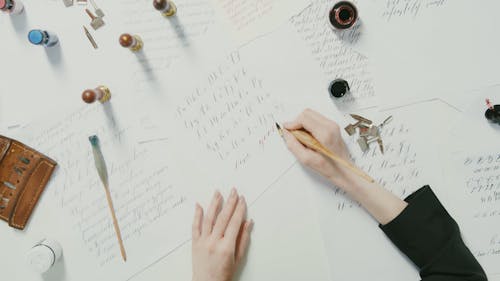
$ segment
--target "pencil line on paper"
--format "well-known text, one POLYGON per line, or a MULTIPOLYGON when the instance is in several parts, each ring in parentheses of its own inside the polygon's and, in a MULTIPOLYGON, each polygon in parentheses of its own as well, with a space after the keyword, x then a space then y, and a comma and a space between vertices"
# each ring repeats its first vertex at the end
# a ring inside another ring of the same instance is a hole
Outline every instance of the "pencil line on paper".
POLYGON ((160 138, 147 140, 139 141, 138 144, 144 144, 153 142, 162 141, 166 141, 169 139, 165 137, 166 138, 160 138))

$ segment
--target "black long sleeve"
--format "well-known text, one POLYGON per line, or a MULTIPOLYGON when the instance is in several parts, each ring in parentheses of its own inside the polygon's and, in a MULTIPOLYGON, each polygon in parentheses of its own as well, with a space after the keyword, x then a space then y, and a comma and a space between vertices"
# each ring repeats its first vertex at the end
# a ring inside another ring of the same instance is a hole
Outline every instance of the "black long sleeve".
POLYGON ((465 280, 478 281, 488 280, 485 273, 475 258, 462 240, 458 225, 441 204, 429 186, 425 186, 404 199, 409 204, 396 218, 387 224, 379 226, 389 238, 420 270, 420 275, 423 281, 461 281, 465 280))

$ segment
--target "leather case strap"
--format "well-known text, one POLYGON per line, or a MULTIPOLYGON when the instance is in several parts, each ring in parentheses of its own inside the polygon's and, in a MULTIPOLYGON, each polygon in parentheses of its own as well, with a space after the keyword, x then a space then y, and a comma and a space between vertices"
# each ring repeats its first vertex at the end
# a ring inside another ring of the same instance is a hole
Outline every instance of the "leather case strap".
POLYGON ((0 218, 8 222, 10 226, 19 229, 24 229, 34 209, 57 164, 56 162, 35 150, 19 142, 0 135, 0 218))

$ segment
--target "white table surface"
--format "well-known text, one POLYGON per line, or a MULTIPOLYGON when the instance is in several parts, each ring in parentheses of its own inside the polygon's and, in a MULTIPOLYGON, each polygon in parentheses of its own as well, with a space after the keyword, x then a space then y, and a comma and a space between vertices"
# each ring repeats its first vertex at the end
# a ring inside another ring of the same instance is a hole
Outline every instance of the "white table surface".
MULTIPOLYGON (((240 280, 330 280, 322 238, 308 189, 314 187, 302 186, 293 174, 299 168, 297 164, 278 182, 269 189, 250 209, 249 215, 255 222, 249 253, 240 280)), ((30 9, 23 19, 12 20, 6 15, 0 14, 0 33, 2 37, 2 44, 7 44, 4 49, 16 56, 20 56, 19 61, 32 61, 38 64, 35 68, 39 71, 51 71, 49 83, 60 83, 62 91, 71 88, 71 83, 85 84, 108 69, 103 69, 87 76, 77 77, 69 77, 71 71, 82 65, 82 60, 74 61, 70 59, 77 47, 86 50, 80 55, 88 57, 87 66, 106 59, 104 55, 88 56, 92 51, 81 35, 75 40, 70 39, 74 29, 66 28, 59 29, 58 34, 67 40, 62 45, 64 49, 57 51, 56 61, 50 61, 40 57, 42 50, 34 48, 27 43, 25 34, 29 28, 37 26, 51 11, 37 10, 30 9)), ((44 236, 44 229, 58 223, 51 221, 50 213, 42 206, 38 206, 31 220, 29 230, 24 232, 14 230, 2 223, 0 227, 1 246, 0 251, 1 275, 6 280, 39 280, 64 281, 66 276, 63 259, 51 273, 42 276, 32 273, 24 263, 25 253, 36 239, 44 236)), ((191 275, 190 244, 189 242, 136 276, 132 280, 189 280, 191 275)), ((7 98, 11 93, 7 93, 2 85, 5 81, 0 82, 0 118, 18 111, 12 109, 4 100, 15 101, 27 100, 28 94, 28 85, 21 85, 24 80, 20 78, 8 83, 18 83, 21 90, 16 96, 7 98)), ((50 100, 61 100, 59 104, 50 106, 49 110, 56 110, 60 104, 68 104, 76 95, 60 96, 53 92, 28 100, 35 104, 46 98, 50 100)), ((0 74, 9 69, 21 77, 23 69, 10 63, 2 63, 0 74)), ((37 108, 24 115, 25 121, 41 117, 46 109, 37 108)), ((71 22, 74 13, 68 12, 61 16, 61 22, 71 22)), ((489 280, 500 281, 500 276, 492 276, 489 280)), ((60 7, 55 13, 65 12, 61 2, 60 7)), ((99 36, 104 41, 113 40, 105 38, 106 32, 99 36)), ((48 27, 56 27, 53 22, 48 27)))

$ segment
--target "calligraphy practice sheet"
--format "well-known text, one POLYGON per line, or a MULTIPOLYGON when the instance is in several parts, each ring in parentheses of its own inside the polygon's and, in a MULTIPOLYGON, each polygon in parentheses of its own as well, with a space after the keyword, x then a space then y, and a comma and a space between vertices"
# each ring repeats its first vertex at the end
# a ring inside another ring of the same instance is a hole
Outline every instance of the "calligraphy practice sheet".
POLYGON ((290 22, 296 31, 309 47, 309 51, 324 72, 324 87, 326 92, 330 82, 337 78, 341 78, 349 81, 350 89, 350 94, 345 96, 341 99, 336 99, 335 103, 340 111, 347 111, 355 109, 364 108, 377 105, 377 103, 369 61, 367 57, 355 51, 345 44, 343 36, 347 37, 350 35, 334 31, 329 25, 327 19, 327 11, 333 5, 331 1, 325 0, 314 0, 310 6, 299 14, 293 17, 290 22))
MULTIPOLYGON (((318 73, 318 78, 321 70, 313 63, 307 62, 309 57, 300 55, 306 47, 290 28, 282 28, 272 36, 268 36, 227 53, 223 53, 218 56, 200 56, 208 59, 194 62, 188 60, 174 70, 177 75, 189 75, 191 82, 173 79, 169 82, 164 96, 157 99, 152 106, 166 115, 161 119, 172 127, 176 133, 175 137, 190 149, 186 156, 191 159, 197 171, 212 179, 212 186, 227 189, 235 185, 246 194, 249 201, 255 198, 288 167, 296 161, 289 153, 277 131, 275 123, 289 120, 299 114, 307 104, 315 101, 308 93, 320 96, 323 92, 321 88, 322 82, 319 78, 306 81, 301 78, 308 73, 318 73), (283 46, 283 51, 278 54, 267 52, 271 46, 283 46), (287 43, 296 40, 293 48, 284 48, 287 43), (257 54, 264 60, 257 62, 252 58, 257 54), (262 161, 270 164, 262 167, 262 161)), ((207 47, 206 52, 216 54, 217 52, 207 47)))
POLYGON ((176 154, 176 145, 171 142, 163 142, 158 145, 152 144, 142 145, 134 144, 132 135, 137 133, 137 124, 130 122, 121 125, 119 115, 114 118, 104 115, 101 106, 91 107, 85 106, 54 122, 34 123, 20 130, 19 139, 29 145, 35 147, 58 162, 58 167, 49 186, 43 205, 52 208, 62 227, 52 229, 49 233, 64 246, 66 266, 72 280, 80 280, 81 276, 103 279, 111 276, 123 280, 189 239, 189 225, 193 203, 189 203, 191 198, 188 188, 196 184, 189 182, 189 172, 182 163, 182 157, 176 154), (97 174, 88 137, 95 134, 99 137, 110 180, 110 188, 128 259, 126 263, 122 261, 117 240, 102 184, 97 174), (156 241, 151 244, 144 241, 156 241))
POLYGON ((464 239, 472 252, 488 275, 500 274, 500 269, 497 267, 500 262, 500 224, 498 223, 500 218, 500 154, 495 146, 490 148, 492 150, 468 152, 463 151, 454 153, 450 158, 447 174, 454 175, 453 177, 447 177, 448 182, 453 188, 449 197, 453 199, 454 207, 452 210, 456 216, 457 221, 459 222, 464 239))
POLYGON ((181 124, 185 133, 185 144, 189 144, 191 154, 199 159, 196 163, 201 163, 199 170, 203 170, 206 165, 210 165, 210 172, 219 175, 222 186, 227 185, 222 183, 228 180, 242 182, 237 186, 251 199, 255 199, 260 192, 266 187, 265 182, 271 182, 263 177, 263 173, 270 169, 256 169, 265 155, 273 151, 275 164, 271 167, 286 167, 292 163, 291 158, 287 157, 289 161, 283 161, 286 154, 279 156, 275 154, 272 148, 282 145, 275 124, 276 120, 280 119, 285 109, 284 103, 277 100, 275 95, 266 88, 266 81, 261 77, 247 68, 242 60, 241 53, 237 51, 231 54, 209 72, 202 83, 196 85, 177 105, 175 110, 177 122, 181 124), (242 177, 241 174, 246 172, 254 174, 255 178, 250 176, 242 177), (245 189, 242 185, 255 185, 254 187, 245 189), (244 183, 242 179, 247 179, 249 183, 244 183), (264 181, 256 180, 257 176, 264 181))
POLYGON ((498 146, 498 142, 500 135, 500 126, 487 121, 484 115, 486 108, 486 99, 491 99, 492 104, 497 104, 500 99, 500 85, 494 85, 478 90, 469 92, 458 105, 461 111, 457 118, 453 120, 450 130, 450 140, 447 149, 442 149, 441 160, 445 164, 443 170, 447 184, 450 188, 445 200, 451 206, 450 211, 456 218, 460 226, 464 238, 471 251, 476 257, 487 273, 489 277, 495 274, 500 274, 498 267, 500 260, 500 245, 498 240, 500 229, 499 219, 500 215, 500 156, 498 146))

